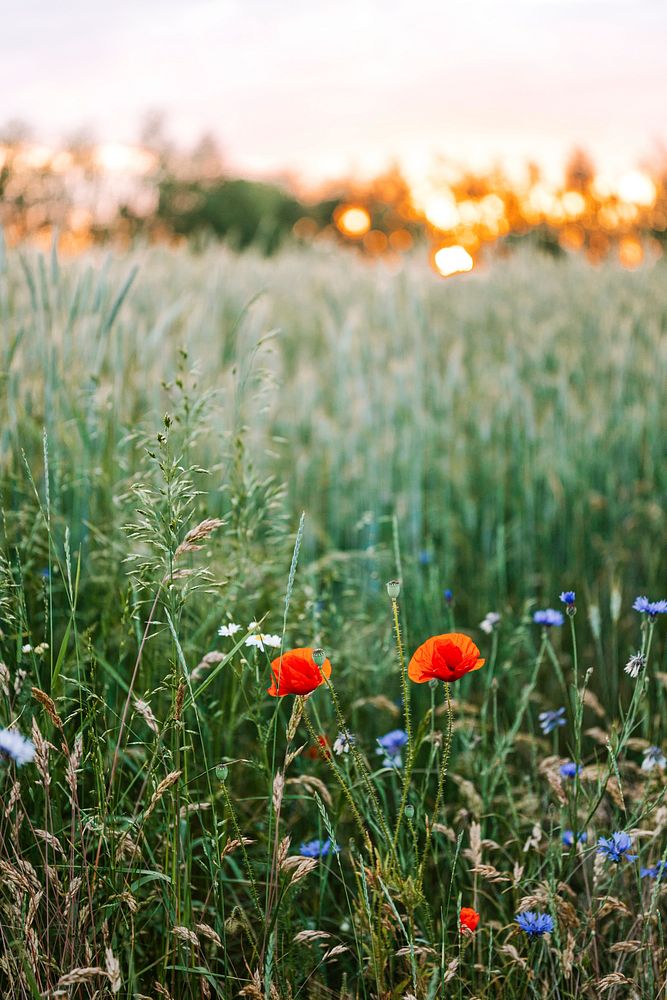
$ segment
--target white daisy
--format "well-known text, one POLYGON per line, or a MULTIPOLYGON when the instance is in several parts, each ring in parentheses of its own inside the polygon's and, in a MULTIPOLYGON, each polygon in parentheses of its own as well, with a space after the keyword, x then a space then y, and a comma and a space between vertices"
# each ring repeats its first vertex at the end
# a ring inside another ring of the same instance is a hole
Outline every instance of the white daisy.
POLYGON ((241 630, 241 625, 232 622, 228 622, 227 624, 221 626, 218 630, 218 635, 225 637, 230 637, 232 636, 241 630))
POLYGON ((267 647, 279 648, 281 645, 281 638, 279 635, 258 633, 258 635, 250 636, 246 639, 245 644, 247 646, 253 646, 258 648, 263 651, 267 647))

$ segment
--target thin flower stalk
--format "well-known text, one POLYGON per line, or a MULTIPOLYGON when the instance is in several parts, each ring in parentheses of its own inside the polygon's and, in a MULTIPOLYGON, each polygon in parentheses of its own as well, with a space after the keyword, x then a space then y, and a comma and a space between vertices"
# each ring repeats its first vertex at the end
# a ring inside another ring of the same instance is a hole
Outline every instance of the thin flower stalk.
POLYGON ((414 741, 412 730, 409 689, 407 671, 400 627, 399 612, 397 598, 390 596, 394 632, 400 667, 402 692, 406 731, 408 737, 406 765, 403 775, 403 785, 393 840, 393 851, 397 851, 400 829, 408 798, 415 754, 414 741))
POLYGON ((342 776, 331 755, 327 753, 321 743, 313 726, 306 707, 304 705, 303 717, 311 739, 312 744, 322 759, 333 773, 345 796, 361 834, 368 853, 372 856, 373 850, 369 835, 363 820, 349 788, 342 776))
MULTIPOLYGON (((386 822, 383 809, 379 801, 364 759, 355 741, 351 741, 350 746, 350 751, 358 771, 361 776, 378 819, 381 830, 388 846, 392 847, 392 837, 386 822)), ((330 692, 338 725, 341 731, 346 731, 348 726, 342 712, 334 686, 330 678, 325 678, 325 682, 330 692)))
POLYGON ((451 750, 453 729, 453 711, 451 698, 450 685, 445 682, 444 689, 447 712, 447 727, 438 776, 438 783, 432 815, 427 827, 426 837, 417 881, 420 888, 423 884, 424 871, 430 848, 433 824, 437 819, 441 806, 451 750))

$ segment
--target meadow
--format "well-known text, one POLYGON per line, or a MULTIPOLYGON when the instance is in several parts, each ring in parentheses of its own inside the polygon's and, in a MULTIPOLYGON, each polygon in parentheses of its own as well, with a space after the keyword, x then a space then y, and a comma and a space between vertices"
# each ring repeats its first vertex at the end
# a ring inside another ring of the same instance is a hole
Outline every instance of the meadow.
POLYGON ((666 734, 667 267, 662 263, 636 271, 525 252, 445 283, 415 259, 395 269, 327 246, 285 249, 271 258, 212 247, 199 253, 158 247, 65 260, 28 249, 0 250, 0 909, 0 989, 4 997, 411 1000, 440 998, 661 998, 667 982, 664 873, 667 869, 666 734), (427 647, 425 683, 415 683, 414 653, 430 636, 467 635, 477 651, 460 660, 460 639, 427 647), (302 689, 292 694, 270 661, 303 647, 305 660, 282 660, 302 689))

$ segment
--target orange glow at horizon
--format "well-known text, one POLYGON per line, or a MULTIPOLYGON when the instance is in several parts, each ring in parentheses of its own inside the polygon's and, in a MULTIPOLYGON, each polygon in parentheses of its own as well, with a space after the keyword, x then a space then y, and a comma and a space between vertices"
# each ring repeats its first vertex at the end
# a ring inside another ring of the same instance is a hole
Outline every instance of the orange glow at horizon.
POLYGON ((460 220, 460 216, 456 201, 452 194, 436 194, 426 199, 423 210, 427 220, 436 228, 443 231, 447 231, 455 228, 460 220))
POLYGON ((648 175, 640 171, 632 171, 621 178, 618 184, 617 191, 620 200, 630 205, 649 207, 654 204, 657 194, 655 183, 648 175))
MULTIPOLYGON (((503 237, 522 238, 535 230, 538 239, 555 249, 583 253, 595 263, 612 254, 622 266, 633 269, 661 257, 667 247, 667 162, 621 174, 600 172, 582 156, 574 158, 558 181, 547 178, 537 165, 512 178, 500 169, 484 174, 445 162, 410 179, 397 166, 367 182, 348 177, 310 194, 293 178, 279 182, 303 200, 303 216, 291 227, 295 237, 303 242, 336 238, 371 257, 399 260, 399 256, 424 247, 433 270, 444 276, 467 272, 477 266, 503 237), (309 209, 319 201, 327 205, 326 220, 309 209)), ((78 250, 96 242, 96 228, 129 241, 133 235, 132 227, 112 214, 124 201, 137 213, 134 221, 155 239, 177 238, 155 222, 156 152, 147 147, 110 143, 57 148, 20 139, 0 141, 0 166, 10 177, 0 215, 8 243, 14 245, 26 238, 38 238, 45 247, 55 232, 61 245, 78 250), (41 197, 45 179, 56 176, 52 195, 41 197), (58 197, 63 197, 59 212, 50 213, 58 197), (95 178, 95 184, 86 186, 88 178, 95 178)), ((199 175, 200 162, 186 159, 173 160, 174 177, 193 183, 225 184, 230 177, 221 167, 213 177, 199 175)))

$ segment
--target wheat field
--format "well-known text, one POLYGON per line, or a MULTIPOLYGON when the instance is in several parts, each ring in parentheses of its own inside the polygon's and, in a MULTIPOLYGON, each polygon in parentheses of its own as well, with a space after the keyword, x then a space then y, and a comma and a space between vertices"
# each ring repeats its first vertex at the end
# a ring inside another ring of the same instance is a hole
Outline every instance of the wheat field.
POLYGON ((260 999, 662 998, 667 979, 662 878, 667 858, 665 727, 667 269, 663 262, 633 272, 525 251, 465 277, 443 283, 414 258, 398 270, 319 245, 266 258, 211 247, 200 253, 156 247, 64 260, 26 248, 1 250, 0 267, 0 980, 3 997, 252 998, 260 999), (412 655, 429 637, 455 634, 471 638, 484 665, 448 682, 413 683, 412 655), (269 695, 276 657, 306 648, 314 686, 300 694, 269 695))

